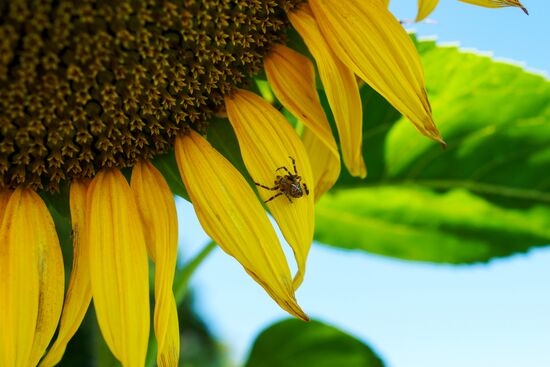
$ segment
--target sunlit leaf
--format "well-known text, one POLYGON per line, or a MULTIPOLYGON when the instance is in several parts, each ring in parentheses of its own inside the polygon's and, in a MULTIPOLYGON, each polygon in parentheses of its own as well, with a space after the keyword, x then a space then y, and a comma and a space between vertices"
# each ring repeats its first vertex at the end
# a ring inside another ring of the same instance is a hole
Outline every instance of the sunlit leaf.
POLYGON ((316 209, 316 240, 343 248, 364 250, 372 253, 412 260, 452 263, 459 263, 485 261, 491 258, 526 251, 533 246, 550 243, 550 208, 538 207, 525 210, 503 208, 489 202, 463 189, 455 189, 441 194, 422 187, 391 186, 387 186, 342 190, 321 200, 316 209))
POLYGON ((435 119, 448 146, 446 150, 420 136, 384 101, 365 85, 362 90, 365 111, 364 152, 370 176, 364 181, 350 177, 343 173, 331 196, 321 200, 316 209, 316 240, 335 246, 362 250, 405 259, 454 263, 475 262, 526 251, 530 248, 550 243, 550 130, 550 82, 513 65, 493 61, 487 57, 459 51, 456 47, 438 47, 434 42, 416 42, 422 58, 435 119))

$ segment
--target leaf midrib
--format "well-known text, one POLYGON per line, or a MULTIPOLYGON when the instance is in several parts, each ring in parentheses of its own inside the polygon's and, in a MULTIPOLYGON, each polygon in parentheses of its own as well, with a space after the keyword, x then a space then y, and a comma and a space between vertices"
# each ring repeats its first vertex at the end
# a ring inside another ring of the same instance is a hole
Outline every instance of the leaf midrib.
MULTIPOLYGON (((441 179, 435 180, 416 179, 414 180, 405 180, 401 185, 409 185, 411 184, 418 185, 433 189, 466 189, 478 193, 495 195, 508 198, 521 199, 525 199, 546 204, 550 204, 550 193, 538 190, 526 189, 490 184, 467 180, 445 180, 441 179)), ((386 184, 382 184, 379 186, 386 186, 386 184)))

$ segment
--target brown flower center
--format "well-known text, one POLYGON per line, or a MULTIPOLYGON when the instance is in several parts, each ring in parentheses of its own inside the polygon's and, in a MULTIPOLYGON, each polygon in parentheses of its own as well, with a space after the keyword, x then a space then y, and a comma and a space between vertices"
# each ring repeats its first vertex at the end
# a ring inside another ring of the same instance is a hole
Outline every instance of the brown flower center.
POLYGON ((287 25, 284 9, 294 6, 303 0, 185 0, 173 1, 151 0, 114 0, 48 1, 14 0, 0 3, 0 187, 26 186, 38 189, 56 190, 61 180, 92 176, 99 169, 106 167, 129 167, 140 158, 149 158, 168 149, 177 133, 189 127, 204 133, 209 118, 222 104, 224 95, 234 87, 243 85, 251 75, 258 71, 263 57, 272 44, 282 41, 287 25))

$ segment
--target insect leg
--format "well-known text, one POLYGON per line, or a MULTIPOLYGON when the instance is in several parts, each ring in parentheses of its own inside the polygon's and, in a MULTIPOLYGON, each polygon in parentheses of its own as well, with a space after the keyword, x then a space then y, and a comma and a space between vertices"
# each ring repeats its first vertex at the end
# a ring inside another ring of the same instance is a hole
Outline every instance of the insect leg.
POLYGON ((269 200, 264 201, 264 203, 267 203, 272 200, 278 197, 284 193, 280 192, 279 193, 275 195, 268 199, 269 200))
POLYGON ((256 182, 254 182, 256 186, 258 186, 265 189, 273 191, 279 190, 279 186, 278 185, 273 187, 269 187, 258 183, 256 182))
POLYGON ((287 198, 291 204, 292 202, 292 201, 289 195, 285 192, 286 193, 284 193, 287 198))
POLYGON ((295 159, 293 157, 289 156, 290 160, 291 159, 293 166, 293 168, 296 176, 298 174, 297 171, 295 159))
POLYGON ((309 190, 306 184, 307 183, 302 183, 304 190, 307 196, 308 194, 309 196, 309 190))
POLYGON ((285 170, 290 176, 290 171, 286 168, 288 167, 282 166, 284 167, 280 167, 276 169, 276 172, 282 169, 283 170, 285 170))

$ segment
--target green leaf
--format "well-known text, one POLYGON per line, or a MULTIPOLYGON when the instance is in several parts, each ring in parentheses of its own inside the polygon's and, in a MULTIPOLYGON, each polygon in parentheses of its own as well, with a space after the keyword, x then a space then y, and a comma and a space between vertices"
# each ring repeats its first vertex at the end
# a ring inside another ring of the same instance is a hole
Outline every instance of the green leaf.
POLYGON ((317 321, 312 321, 308 323, 293 319, 288 319, 279 322, 269 327, 260 334, 255 341, 245 366, 250 367, 302 367, 306 366, 325 367, 383 367, 382 361, 366 344, 336 328, 317 321))
POLYGON ((463 189, 457 189, 443 193, 439 193, 422 187, 384 186, 385 187, 362 188, 343 190, 322 199, 316 208, 316 229, 315 236, 318 241, 344 248, 365 250, 371 253, 411 260, 451 263, 463 263, 485 261, 495 257, 526 251, 533 246, 550 243, 550 209, 546 207, 537 207, 526 210, 505 209, 489 202, 463 189))
POLYGON ((459 187, 467 189, 502 205, 524 207, 541 204, 550 205, 550 82, 540 76, 528 73, 516 66, 492 61, 490 58, 461 52, 456 47, 436 47, 434 42, 421 42, 419 46, 425 68, 428 91, 431 98, 435 119, 448 145, 446 151, 415 133, 410 123, 401 119, 390 131, 386 140, 387 180, 411 182, 438 190, 446 190, 459 187))
POLYGON ((54 222, 63 256, 66 275, 70 271, 73 259, 73 239, 70 213, 69 190, 69 184, 63 183, 60 187, 60 191, 56 193, 44 192, 39 193, 46 204, 54 222))
POLYGON ((208 131, 208 140, 216 150, 222 154, 227 159, 231 162, 233 166, 242 173, 245 178, 248 178, 248 174, 240 153, 239 143, 230 123, 228 119, 223 118, 215 118, 210 121, 208 131))
POLYGON ((176 161, 175 154, 173 148, 167 153, 155 157, 152 162, 155 166, 162 174, 166 180, 172 192, 173 193, 189 201, 189 198, 186 189, 180 176, 176 161))
MULTIPOLYGON (((379 182, 385 180, 386 170, 386 161, 385 157, 386 141, 386 136, 401 116, 387 101, 366 84, 363 84, 360 89, 363 111, 363 155, 367 168, 367 179, 365 180, 356 177, 352 177, 344 167, 334 189, 353 187, 361 187, 379 182)), ((333 119, 330 113, 330 108, 324 92, 320 91, 321 100, 326 112, 330 116, 329 120, 333 126, 333 132, 336 132, 333 119)))
POLYGON ((524 251, 550 243, 550 95, 550 82, 513 65, 493 61, 488 57, 462 52, 455 47, 438 47, 432 40, 416 43, 424 65, 428 90, 436 121, 448 145, 447 149, 421 135, 384 100, 366 85, 361 90, 364 106, 364 131, 363 152, 369 173, 366 181, 354 178, 343 172, 333 191, 319 202, 316 211, 316 240, 336 247, 365 250, 373 253, 410 260, 456 263, 479 262, 524 251))

